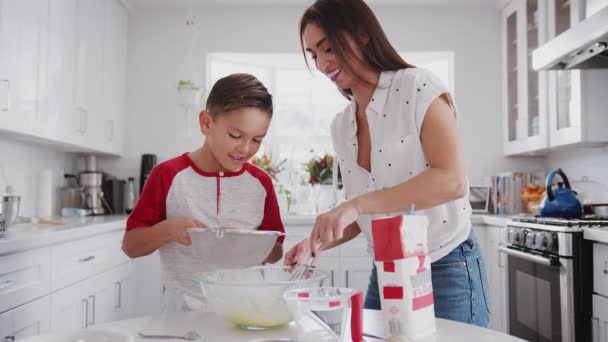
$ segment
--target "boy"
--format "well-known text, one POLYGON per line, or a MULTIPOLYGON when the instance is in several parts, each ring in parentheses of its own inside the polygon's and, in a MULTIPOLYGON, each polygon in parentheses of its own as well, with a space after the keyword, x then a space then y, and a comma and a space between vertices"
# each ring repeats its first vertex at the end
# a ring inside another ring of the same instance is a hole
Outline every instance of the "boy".
MULTIPOLYGON (((187 311, 207 307, 193 265, 204 265, 205 260, 194 259, 194 252, 187 247, 193 243, 186 229, 196 227, 229 227, 243 229, 258 229, 284 231, 271 178, 262 170, 247 162, 258 150, 270 124, 273 111, 272 97, 260 81, 250 74, 233 74, 217 81, 208 96, 206 107, 199 115, 200 129, 206 140, 199 149, 164 162, 156 166, 147 180, 137 204, 128 219, 122 246, 123 251, 131 258, 147 255, 159 249, 164 279, 164 295, 169 311, 187 311)), ((265 261, 273 263, 282 258, 282 237, 277 242, 265 261)))

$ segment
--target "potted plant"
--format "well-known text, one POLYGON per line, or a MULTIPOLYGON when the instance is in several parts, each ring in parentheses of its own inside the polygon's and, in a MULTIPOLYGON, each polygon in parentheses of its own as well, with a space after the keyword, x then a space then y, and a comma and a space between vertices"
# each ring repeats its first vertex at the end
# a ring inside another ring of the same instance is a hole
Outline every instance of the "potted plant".
POLYGON ((195 107, 199 105, 200 93, 200 87, 195 86, 194 82, 190 80, 179 80, 177 87, 177 104, 183 106, 188 106, 195 107))

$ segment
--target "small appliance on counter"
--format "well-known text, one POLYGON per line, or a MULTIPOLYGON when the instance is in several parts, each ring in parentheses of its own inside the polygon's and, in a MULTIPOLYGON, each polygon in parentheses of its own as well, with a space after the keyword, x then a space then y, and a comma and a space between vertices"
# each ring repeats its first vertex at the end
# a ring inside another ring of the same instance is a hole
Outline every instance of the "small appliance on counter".
POLYGON ((141 160, 140 182, 139 186, 139 190, 140 194, 143 189, 145 183, 151 172, 153 168, 157 163, 157 156, 154 154, 143 154, 141 160))
POLYGON ((84 194, 85 198, 85 208, 91 210, 94 215, 102 215, 106 213, 106 208, 104 206, 104 201, 102 188, 103 178, 103 173, 97 170, 97 161, 95 155, 87 155, 85 158, 85 170, 79 173, 79 183, 84 194))
POLYGON ((105 200, 113 213, 116 214, 124 214, 126 209, 125 206, 125 197, 126 181, 121 179, 111 178, 104 181, 102 188, 105 200))
POLYGON ((0 198, 1 203, 0 208, 0 214, 2 214, 3 218, 4 227, 5 229, 11 226, 12 223, 17 219, 19 212, 20 196, 14 194, 12 186, 7 186, 4 194, 0 198))

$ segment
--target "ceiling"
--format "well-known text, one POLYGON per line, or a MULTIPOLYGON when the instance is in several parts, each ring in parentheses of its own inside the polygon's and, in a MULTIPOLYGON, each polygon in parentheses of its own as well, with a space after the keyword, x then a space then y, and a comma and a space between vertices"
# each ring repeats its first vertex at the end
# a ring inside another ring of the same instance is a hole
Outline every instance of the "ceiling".
MULTIPOLYGON (((184 8, 216 6, 226 7, 249 6, 281 6, 285 7, 294 6, 304 6, 312 2, 311 0, 122 0, 129 4, 133 9, 170 8, 184 8)), ((427 6, 481 6, 494 7, 498 9, 502 8, 508 0, 367 0, 367 2, 374 6, 418 6, 422 5, 427 6)))

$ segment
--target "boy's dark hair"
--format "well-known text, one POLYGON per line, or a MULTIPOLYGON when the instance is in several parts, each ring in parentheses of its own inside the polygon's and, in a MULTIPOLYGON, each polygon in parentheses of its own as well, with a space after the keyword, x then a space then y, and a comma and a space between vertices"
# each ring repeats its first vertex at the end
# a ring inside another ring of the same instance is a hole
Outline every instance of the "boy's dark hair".
POLYGON ((235 73, 220 79, 214 84, 208 96, 206 103, 206 108, 212 117, 216 117, 217 115, 240 108, 247 107, 257 108, 267 113, 272 117, 273 109, 272 96, 267 89, 257 78, 252 75, 244 73, 235 73))

